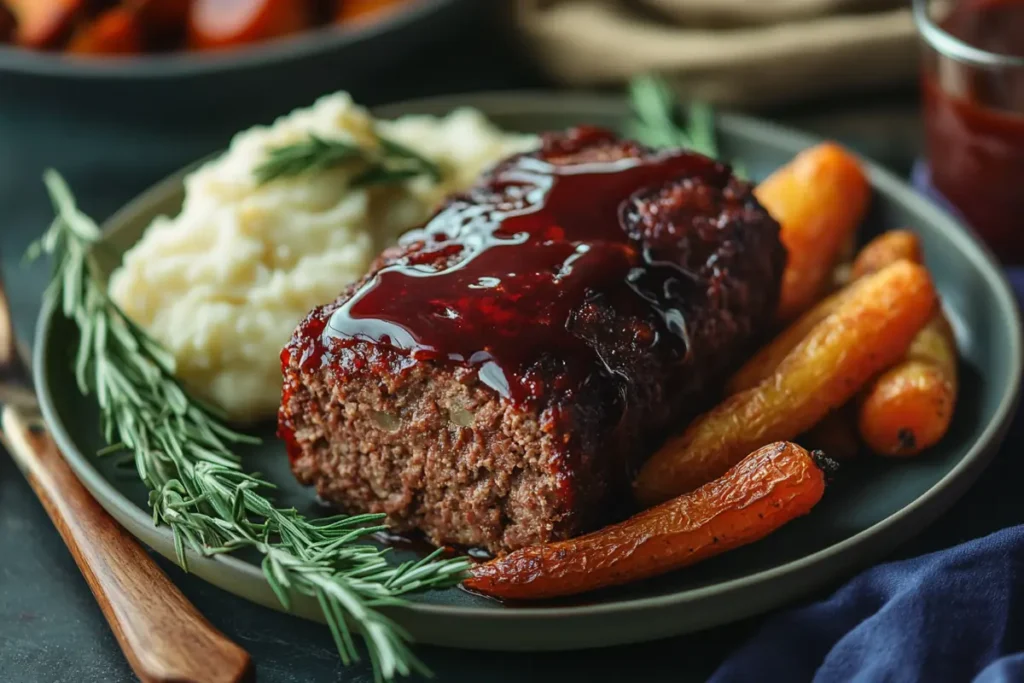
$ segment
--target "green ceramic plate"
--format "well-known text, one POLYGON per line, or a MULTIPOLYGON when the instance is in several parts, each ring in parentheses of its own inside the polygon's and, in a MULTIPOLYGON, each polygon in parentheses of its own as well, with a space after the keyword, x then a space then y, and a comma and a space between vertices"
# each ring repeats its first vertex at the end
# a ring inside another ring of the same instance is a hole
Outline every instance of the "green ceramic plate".
MULTIPOLYGON (((923 238, 926 254, 956 328, 963 355, 962 392, 953 428, 941 445, 919 458, 903 461, 865 459, 848 466, 816 511, 763 541, 701 565, 640 584, 589 595, 580 600, 523 607, 505 606, 455 589, 418 596, 410 606, 394 609, 393 616, 420 641, 457 647, 519 650, 583 648, 646 640, 704 628, 745 617, 785 603, 885 554, 936 518, 970 486, 994 452, 1008 425, 1017 397, 1021 372, 1021 329, 1013 297, 990 254, 965 229, 884 170, 868 164, 875 199, 862 236, 887 228, 914 226, 923 238)), ((40 320, 35 365, 38 388, 48 422, 75 471, 104 507, 137 536, 167 557, 174 558, 170 532, 152 525, 143 488, 108 461, 92 456, 101 445, 93 401, 78 396, 69 370, 74 336, 64 320, 45 309, 40 320)), ((443 113, 458 105, 476 106, 508 130, 537 131, 586 122, 618 128, 628 111, 621 99, 573 95, 501 94, 438 99, 388 107, 379 114, 443 113)), ((815 141, 807 137, 743 117, 722 116, 719 123, 724 155, 741 160, 755 177, 761 177, 815 141)), ((181 173, 149 190, 111 219, 106 227, 111 245, 119 251, 136 241, 154 215, 177 212, 182 196, 181 173)), ((237 557, 191 558, 191 571, 226 590, 270 607, 280 608, 256 565, 237 557)), ((250 464, 280 485, 280 502, 321 515, 312 492, 294 483, 282 448, 267 428, 265 444, 248 454, 250 464)), ((317 620, 319 611, 312 601, 299 601, 294 608, 302 615, 317 620)))

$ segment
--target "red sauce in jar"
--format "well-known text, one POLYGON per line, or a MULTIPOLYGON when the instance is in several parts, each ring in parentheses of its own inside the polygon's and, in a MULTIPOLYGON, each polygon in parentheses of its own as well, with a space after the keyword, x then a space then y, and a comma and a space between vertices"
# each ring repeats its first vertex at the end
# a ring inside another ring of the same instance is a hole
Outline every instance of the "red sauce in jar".
MULTIPOLYGON (((1024 66, 990 67, 958 63, 942 56, 928 54, 922 80, 929 161, 934 185, 963 215, 1005 262, 1024 263, 1024 66)), ((958 4, 940 25, 944 31, 970 45, 989 52, 1013 56, 1024 56, 1024 0, 969 0, 958 4)))

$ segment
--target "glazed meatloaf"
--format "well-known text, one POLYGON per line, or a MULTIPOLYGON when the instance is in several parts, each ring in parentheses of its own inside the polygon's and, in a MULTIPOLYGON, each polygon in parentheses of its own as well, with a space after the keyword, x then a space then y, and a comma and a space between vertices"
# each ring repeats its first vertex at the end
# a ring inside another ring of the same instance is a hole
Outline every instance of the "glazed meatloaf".
POLYGON ((368 275, 331 303, 309 313, 281 355, 285 380, 279 425, 296 477, 347 512, 384 512, 397 530, 422 530, 433 543, 480 547, 496 553, 589 531, 620 509, 636 468, 664 436, 715 400, 723 377, 766 332, 775 309, 785 257, 777 224, 726 166, 686 150, 654 151, 592 127, 544 136, 538 151, 511 157, 484 175, 472 190, 451 198, 424 228, 413 231, 379 257, 368 275))

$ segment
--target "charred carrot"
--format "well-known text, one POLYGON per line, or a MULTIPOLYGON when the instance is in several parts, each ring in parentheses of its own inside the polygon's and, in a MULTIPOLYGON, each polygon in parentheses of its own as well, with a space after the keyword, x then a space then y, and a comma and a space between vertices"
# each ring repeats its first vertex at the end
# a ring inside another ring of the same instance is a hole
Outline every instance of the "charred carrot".
POLYGON ((189 13, 188 28, 188 40, 191 47, 202 50, 235 47, 297 32, 313 25, 308 3, 291 0, 234 0, 227 2, 220 0, 193 0, 189 13))
MULTIPOLYGON (((731 394, 750 388, 772 373, 793 348, 797 346, 817 324, 829 316, 850 291, 848 287, 829 295, 791 324, 749 359, 727 382, 727 391, 731 394)), ((919 239, 912 233, 903 229, 884 233, 865 245, 857 255, 851 267, 851 278, 855 280, 884 268, 902 259, 922 264, 922 254, 919 239)))
POLYGON ((836 310, 819 324, 791 351, 773 373, 755 386, 732 396, 717 407, 696 419, 681 435, 668 441, 642 468, 633 486, 639 501, 648 506, 689 491, 722 474, 753 449, 767 442, 796 438, 821 420, 828 412, 848 402, 874 375, 897 362, 906 352, 912 340, 932 316, 936 307, 936 293, 927 270, 919 265, 901 261, 856 282, 836 310))
POLYGON ((835 143, 823 143, 798 154, 793 160, 772 174, 755 188, 756 197, 781 225, 781 239, 788 252, 788 261, 784 273, 778 315, 781 321, 792 320, 811 307, 827 286, 844 244, 862 219, 869 201, 870 189, 864 171, 856 158, 835 143))
POLYGON ((914 339, 904 361, 882 374, 865 389, 860 406, 858 423, 861 436, 872 451, 880 455, 893 456, 912 456, 937 443, 948 430, 956 403, 958 381, 955 337, 947 318, 939 311, 914 339))
POLYGON ((623 522, 575 539, 525 548, 472 569, 466 587, 485 594, 508 599, 531 600, 571 595, 644 579, 693 564, 767 536, 791 520, 809 512, 823 496, 826 478, 819 464, 806 450, 792 443, 779 442, 765 446, 748 455, 722 477, 690 493, 640 513, 623 522))

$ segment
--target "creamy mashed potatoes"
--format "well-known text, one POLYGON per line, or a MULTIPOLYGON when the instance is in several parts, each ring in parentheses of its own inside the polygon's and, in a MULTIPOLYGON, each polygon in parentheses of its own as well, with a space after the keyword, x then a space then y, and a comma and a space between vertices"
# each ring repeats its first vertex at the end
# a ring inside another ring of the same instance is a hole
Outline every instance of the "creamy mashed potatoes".
POLYGON ((458 110, 443 118, 412 116, 394 121, 376 121, 344 92, 319 99, 312 107, 293 112, 268 127, 256 127, 238 134, 224 155, 202 166, 185 179, 185 201, 178 217, 157 217, 111 278, 110 293, 117 303, 176 357, 179 376, 192 392, 223 408, 232 420, 246 423, 273 415, 280 400, 280 351, 300 319, 314 306, 333 300, 345 286, 362 275, 375 255, 404 231, 426 220, 446 193, 467 187, 485 167, 506 156, 536 145, 534 137, 502 133, 475 110, 458 110), (349 185, 360 168, 342 167, 256 184, 252 171, 265 160, 268 149, 307 139, 310 133, 329 139, 345 139, 364 146, 375 144, 375 128, 380 135, 401 143, 441 166, 445 177, 439 184, 426 177, 416 177, 400 185, 354 188, 349 185))

